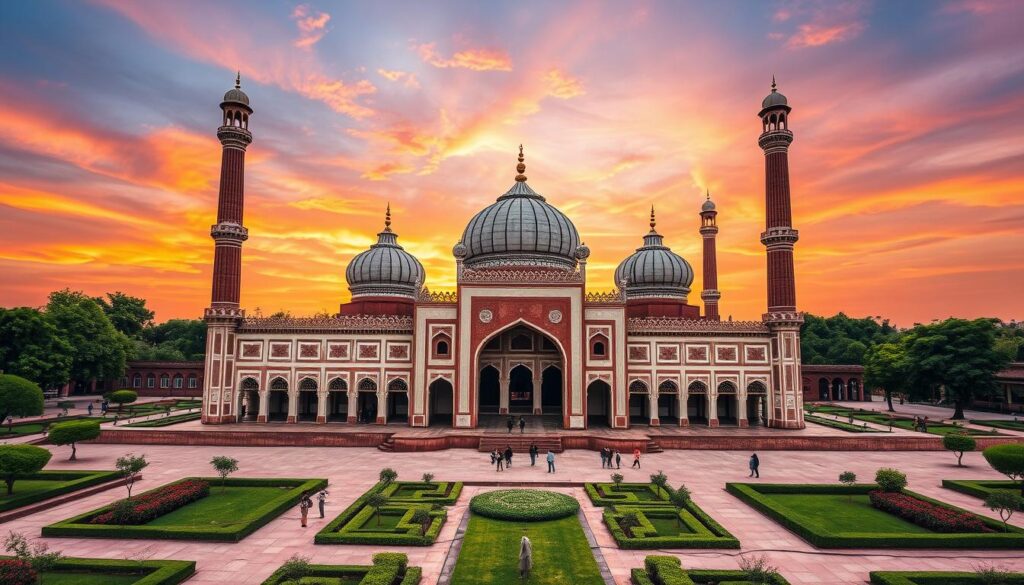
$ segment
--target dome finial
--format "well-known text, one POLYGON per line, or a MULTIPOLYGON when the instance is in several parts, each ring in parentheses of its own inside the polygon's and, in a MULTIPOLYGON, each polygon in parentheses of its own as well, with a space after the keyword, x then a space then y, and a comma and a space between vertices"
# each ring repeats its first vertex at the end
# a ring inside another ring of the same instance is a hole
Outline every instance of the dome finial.
POLYGON ((706 198, 709 202, 710 200, 710 194, 709 189, 706 189, 706 198))
POLYGON ((651 208, 650 219, 650 227, 653 232, 656 226, 655 211, 653 204, 651 208))
POLYGON ((385 223, 385 230, 390 231, 391 222, 391 218, 390 203, 388 202, 386 210, 385 223))
POLYGON ((773 73, 771 88, 773 94, 777 91, 776 86, 776 79, 774 74, 773 73))
POLYGON ((524 173, 526 169, 524 161, 523 146, 521 143, 519 147, 518 163, 516 168, 518 173, 514 179, 518 182, 525 182, 527 178, 524 173))
POLYGON ((239 70, 236 73, 235 89, 240 89, 240 70, 239 70))

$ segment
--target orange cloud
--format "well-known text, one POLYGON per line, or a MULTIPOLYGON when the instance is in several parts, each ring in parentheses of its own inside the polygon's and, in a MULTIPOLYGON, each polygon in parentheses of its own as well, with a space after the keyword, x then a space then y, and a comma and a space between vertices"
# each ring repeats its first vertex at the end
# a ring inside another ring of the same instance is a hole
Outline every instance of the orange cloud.
POLYGON ((561 99, 569 99, 586 94, 581 81, 557 69, 551 69, 545 76, 545 81, 548 87, 548 95, 561 99))
POLYGON ((786 43, 787 48, 816 47, 849 40, 859 35, 864 30, 865 26, 862 22, 852 22, 844 24, 829 26, 822 26, 811 24, 800 25, 797 33, 789 37, 786 43))
POLYGON ((423 43, 414 48, 423 61, 435 67, 442 68, 462 68, 477 71, 512 71, 511 59, 506 52, 497 49, 477 48, 472 48, 459 51, 449 58, 442 57, 436 50, 436 43, 423 43))
POLYGON ((318 11, 313 11, 308 4, 299 4, 293 11, 291 16, 295 20, 301 36, 293 43, 296 47, 304 49, 309 49, 319 41, 327 32, 326 25, 331 20, 331 15, 327 13, 318 11))
POLYGON ((391 70, 380 68, 382 69, 377 69, 378 74, 390 81, 397 82, 401 82, 407 87, 415 89, 420 88, 420 84, 415 74, 398 70, 391 70))

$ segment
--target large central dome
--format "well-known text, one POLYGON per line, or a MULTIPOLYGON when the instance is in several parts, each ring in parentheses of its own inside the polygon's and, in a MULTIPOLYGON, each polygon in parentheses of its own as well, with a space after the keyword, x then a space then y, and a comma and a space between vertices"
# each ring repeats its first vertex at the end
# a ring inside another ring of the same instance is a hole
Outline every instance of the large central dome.
POLYGON ((521 146, 515 184, 495 202, 475 215, 469 222, 455 251, 456 256, 462 257, 465 266, 471 268, 498 266, 546 266, 569 269, 576 268, 580 237, 571 220, 559 210, 546 202, 544 197, 532 190, 526 182, 524 159, 521 146))

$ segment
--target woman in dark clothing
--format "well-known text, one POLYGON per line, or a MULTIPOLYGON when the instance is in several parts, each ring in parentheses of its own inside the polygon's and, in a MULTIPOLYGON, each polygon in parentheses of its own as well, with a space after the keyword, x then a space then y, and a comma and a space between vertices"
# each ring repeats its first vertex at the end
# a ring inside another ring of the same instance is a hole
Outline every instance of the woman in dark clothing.
POLYGON ((507 467, 511 467, 513 452, 510 445, 508 445, 504 453, 505 462, 507 467))
POLYGON ((750 475, 747 477, 754 477, 759 478, 759 459, 756 453, 750 457, 749 461, 750 475))

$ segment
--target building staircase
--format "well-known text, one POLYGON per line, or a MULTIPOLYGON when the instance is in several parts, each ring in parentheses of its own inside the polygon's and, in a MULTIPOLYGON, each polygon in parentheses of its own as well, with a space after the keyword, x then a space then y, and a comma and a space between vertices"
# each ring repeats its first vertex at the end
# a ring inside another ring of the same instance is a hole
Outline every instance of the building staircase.
POLYGON ((655 441, 649 438, 646 445, 646 453, 648 454, 657 453, 661 453, 665 450, 655 441))
POLYGON ((394 452, 394 439, 390 434, 384 441, 377 445, 377 448, 382 451, 389 452, 394 452))
POLYGON ((550 450, 556 453, 563 452, 561 437, 556 435, 513 434, 508 435, 494 434, 489 434, 481 437, 478 448, 479 452, 489 452, 497 449, 503 451, 510 445, 515 454, 528 455, 530 444, 536 444, 541 456, 550 450))

